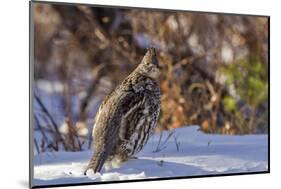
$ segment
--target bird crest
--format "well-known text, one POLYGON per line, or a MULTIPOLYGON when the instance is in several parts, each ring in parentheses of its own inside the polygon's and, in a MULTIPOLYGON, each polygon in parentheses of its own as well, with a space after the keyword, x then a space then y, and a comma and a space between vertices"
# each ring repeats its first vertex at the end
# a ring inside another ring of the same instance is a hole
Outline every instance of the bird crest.
POLYGON ((159 67, 159 64, 157 58, 156 49, 153 47, 149 47, 151 48, 148 48, 146 53, 141 62, 141 64, 152 64, 156 66, 157 67, 159 67))

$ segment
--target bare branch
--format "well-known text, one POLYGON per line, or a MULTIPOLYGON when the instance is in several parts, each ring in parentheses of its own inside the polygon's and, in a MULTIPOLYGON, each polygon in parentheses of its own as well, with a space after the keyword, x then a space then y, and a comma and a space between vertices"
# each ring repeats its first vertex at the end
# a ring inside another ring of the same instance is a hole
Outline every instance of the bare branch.
POLYGON ((51 122, 56 134, 56 136, 59 140, 60 141, 61 141, 65 149, 67 149, 67 147, 63 138, 62 138, 58 128, 58 126, 49 112, 46 107, 41 100, 35 93, 34 96, 34 97, 36 101, 37 101, 39 106, 40 106, 42 110, 47 116, 51 122))
POLYGON ((154 153, 159 152, 165 149, 166 147, 167 149, 167 144, 168 140, 172 137, 175 131, 173 129, 173 132, 172 130, 161 144, 162 136, 162 132, 161 132, 158 142, 156 149, 152 152, 154 153))

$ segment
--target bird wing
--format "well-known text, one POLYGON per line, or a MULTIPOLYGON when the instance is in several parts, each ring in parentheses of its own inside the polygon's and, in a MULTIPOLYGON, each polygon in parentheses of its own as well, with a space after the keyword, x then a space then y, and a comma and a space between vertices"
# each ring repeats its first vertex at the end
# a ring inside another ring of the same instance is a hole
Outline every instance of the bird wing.
POLYGON ((137 94, 138 98, 137 102, 133 102, 131 107, 122 118, 120 127, 119 134, 120 139, 125 143, 123 144, 128 144, 129 148, 131 149, 130 153, 133 154, 139 152, 147 141, 156 124, 159 115, 160 109, 160 102, 156 101, 155 103, 155 98, 149 95, 137 94))
POLYGON ((126 141, 126 140, 130 140, 130 133, 132 133, 142 116, 141 112, 143 112, 145 108, 145 102, 147 97, 144 94, 140 93, 135 93, 131 96, 134 96, 125 104, 127 104, 124 108, 124 110, 120 124, 119 136, 121 140, 126 141))

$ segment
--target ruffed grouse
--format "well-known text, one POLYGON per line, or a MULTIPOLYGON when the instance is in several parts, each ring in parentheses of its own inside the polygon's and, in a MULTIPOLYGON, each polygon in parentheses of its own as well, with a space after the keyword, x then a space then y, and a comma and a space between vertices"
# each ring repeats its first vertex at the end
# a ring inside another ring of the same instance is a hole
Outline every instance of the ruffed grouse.
POLYGON ((142 149, 147 142, 152 133, 157 122, 160 110, 160 90, 158 80, 160 73, 159 66, 155 50, 154 48, 149 48, 141 62, 133 72, 112 92, 104 99, 96 115, 94 129, 93 127, 94 153, 88 165, 87 170, 92 169, 95 173, 100 171, 105 163, 105 168, 118 167, 124 162, 131 158, 142 149))

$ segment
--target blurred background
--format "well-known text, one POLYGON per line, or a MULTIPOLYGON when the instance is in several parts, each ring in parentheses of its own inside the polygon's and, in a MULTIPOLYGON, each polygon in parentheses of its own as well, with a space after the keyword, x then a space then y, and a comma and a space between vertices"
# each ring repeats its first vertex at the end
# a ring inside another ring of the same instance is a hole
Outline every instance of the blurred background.
POLYGON ((158 56, 162 71, 160 81, 162 95, 161 100, 161 112, 159 121, 155 132, 159 132, 192 125, 199 125, 201 130, 206 133, 234 135, 268 133, 268 39, 268 18, 264 17, 172 11, 164 11, 144 9, 101 8, 82 6, 46 4, 44 3, 33 3, 34 43, 34 100, 33 104, 34 118, 34 143, 35 153, 63 150, 68 151, 78 151, 90 149, 92 141, 91 134, 96 112, 103 98, 119 84, 138 64, 141 60, 148 47, 153 46, 157 49, 158 56))

